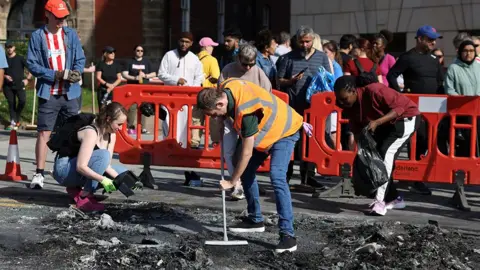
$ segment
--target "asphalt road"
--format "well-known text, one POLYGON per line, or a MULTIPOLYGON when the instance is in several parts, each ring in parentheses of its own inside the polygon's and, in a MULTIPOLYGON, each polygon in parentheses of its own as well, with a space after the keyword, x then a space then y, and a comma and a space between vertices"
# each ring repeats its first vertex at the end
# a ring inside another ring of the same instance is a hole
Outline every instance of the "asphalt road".
MULTIPOLYGON (((193 188, 182 186, 184 168, 153 167, 152 172, 158 187, 155 191, 146 189, 127 199, 122 194, 114 194, 104 201, 108 204, 107 214, 112 218, 113 224, 109 229, 98 225, 103 218, 98 214, 83 216, 69 209, 72 203, 62 188, 48 175, 45 190, 35 191, 27 189, 23 183, 0 182, 0 214, 3 218, 0 222, 0 269, 124 269, 175 269, 309 269, 385 269, 396 265, 398 269, 449 269, 480 269, 480 242, 476 235, 480 233, 480 200, 478 187, 467 187, 472 212, 463 212, 449 206, 447 199, 453 195, 453 187, 438 185, 433 187, 433 196, 420 196, 403 189, 408 204, 405 210, 389 211, 385 217, 372 217, 364 214, 369 200, 360 198, 311 198, 311 194, 292 193, 299 247, 299 251, 293 255, 274 256, 271 250, 277 239, 275 200, 266 176, 259 176, 260 184, 268 190, 267 196, 261 198, 262 208, 269 223, 266 233, 258 235, 232 235, 232 239, 247 239, 251 244, 247 247, 208 247, 203 245, 203 241, 209 239, 221 239, 221 198, 217 186, 219 175, 217 170, 196 170, 205 181, 203 187, 193 188), (380 249, 364 253, 355 249, 374 244, 380 249)), ((22 172, 31 176, 35 170, 34 159, 34 134, 20 132, 19 143, 22 172)), ((228 223, 232 224, 245 208, 245 202, 227 202, 228 211, 228 223)), ((2 133, 0 137, 0 171, 4 168, 8 145, 8 136, 2 133)), ((136 173, 141 173, 141 166, 127 166, 136 173)), ((49 155, 47 168, 51 168, 53 156, 49 155)), ((333 186, 332 181, 325 181, 326 185, 333 186)))

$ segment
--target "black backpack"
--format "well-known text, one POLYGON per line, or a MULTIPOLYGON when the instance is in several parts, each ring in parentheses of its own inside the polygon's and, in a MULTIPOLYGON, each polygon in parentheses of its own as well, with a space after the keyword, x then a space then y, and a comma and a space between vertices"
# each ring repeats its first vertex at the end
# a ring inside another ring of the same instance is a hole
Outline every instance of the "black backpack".
POLYGON ((353 60, 358 70, 359 74, 356 79, 357 85, 357 86, 362 87, 363 87, 372 83, 374 83, 378 82, 378 77, 376 73, 377 65, 375 62, 372 68, 369 72, 366 72, 363 68, 360 62, 355 58, 353 60))
POLYGON ((47 146, 54 152, 57 152, 58 156, 62 157, 66 156, 73 157, 77 156, 80 148, 80 143, 76 137, 79 129, 86 126, 92 124, 94 119, 95 119, 95 115, 90 113, 80 113, 80 114, 69 117, 61 127, 59 127, 55 134, 51 136, 50 140, 47 142, 47 146))

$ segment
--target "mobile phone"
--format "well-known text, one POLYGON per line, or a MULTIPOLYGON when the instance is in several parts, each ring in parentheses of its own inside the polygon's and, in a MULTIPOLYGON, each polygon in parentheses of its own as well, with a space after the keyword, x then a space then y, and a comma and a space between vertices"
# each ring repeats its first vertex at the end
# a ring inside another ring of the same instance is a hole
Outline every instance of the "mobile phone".
POLYGON ((296 75, 294 76, 297 77, 304 73, 308 68, 307 66, 306 68, 305 68, 302 70, 296 75))

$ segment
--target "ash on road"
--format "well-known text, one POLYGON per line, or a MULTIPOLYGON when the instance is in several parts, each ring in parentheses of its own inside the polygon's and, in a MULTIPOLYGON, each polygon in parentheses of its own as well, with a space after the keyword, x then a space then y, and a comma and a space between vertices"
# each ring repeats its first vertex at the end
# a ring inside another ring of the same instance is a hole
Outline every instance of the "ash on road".
MULTIPOLYGON (((475 235, 442 228, 434 225, 416 226, 394 222, 382 222, 380 217, 376 223, 349 219, 336 219, 297 215, 295 224, 299 247, 296 253, 273 254, 272 249, 278 240, 275 216, 266 216, 267 229, 265 233, 241 235, 230 234, 231 239, 245 239, 249 241, 249 246, 204 246, 204 240, 221 240, 221 214, 207 209, 178 207, 155 203, 131 203, 127 204, 110 204, 105 214, 84 215, 72 209, 61 209, 44 206, 10 211, 1 215, 8 214, 9 218, 0 222, 0 253, 1 269, 290 269, 480 269, 480 238, 475 235)), ((230 225, 243 214, 231 214, 228 220, 230 225)))

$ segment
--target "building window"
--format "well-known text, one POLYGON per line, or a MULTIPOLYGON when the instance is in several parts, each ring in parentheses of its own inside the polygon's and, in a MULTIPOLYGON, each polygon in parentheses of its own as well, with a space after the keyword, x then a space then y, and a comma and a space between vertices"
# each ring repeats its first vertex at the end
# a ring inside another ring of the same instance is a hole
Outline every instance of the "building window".
POLYGON ((270 7, 267 5, 266 4, 263 8, 262 13, 262 25, 265 29, 266 28, 270 29, 270 7))

